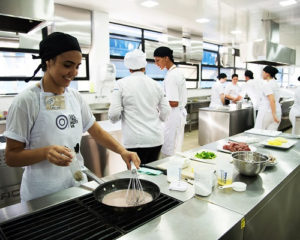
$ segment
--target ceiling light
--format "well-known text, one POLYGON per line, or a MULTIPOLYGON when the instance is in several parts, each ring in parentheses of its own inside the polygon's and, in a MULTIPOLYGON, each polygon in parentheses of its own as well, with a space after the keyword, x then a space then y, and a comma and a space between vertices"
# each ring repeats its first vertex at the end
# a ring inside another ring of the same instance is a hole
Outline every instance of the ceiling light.
POLYGON ((236 35, 243 33, 239 30, 234 30, 229 33, 236 35))
POLYGON ((295 0, 286 0, 284 1, 280 1, 279 4, 284 7, 287 6, 289 6, 297 3, 297 1, 295 0))
POLYGON ((200 18, 195 20, 197 21, 195 22, 200 23, 205 23, 210 22, 210 20, 206 18, 200 18))
POLYGON ((141 3, 141 5, 145 7, 152 8, 150 7, 154 7, 158 5, 158 2, 156 1, 150 0, 148 0, 141 3))

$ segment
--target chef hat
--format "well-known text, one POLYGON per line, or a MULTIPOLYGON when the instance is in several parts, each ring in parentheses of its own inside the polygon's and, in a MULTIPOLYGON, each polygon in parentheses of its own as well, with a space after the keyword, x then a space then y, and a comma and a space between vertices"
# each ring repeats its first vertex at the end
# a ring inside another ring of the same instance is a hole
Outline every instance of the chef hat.
POLYGON ((45 67, 46 63, 46 61, 55 57, 63 53, 68 51, 75 50, 81 52, 81 49, 78 42, 77 38, 74 37, 68 34, 67 34, 60 32, 53 32, 40 42, 39 47, 39 54, 40 55, 36 56, 33 55, 33 59, 41 59, 41 63, 36 69, 32 77, 26 79, 25 81, 27 82, 31 80, 37 73, 40 69, 45 67))
POLYGON ((279 72, 278 71, 277 68, 276 68, 272 66, 268 65, 269 66, 264 67, 263 71, 265 71, 265 72, 270 74, 271 77, 276 79, 275 75, 279 72))
POLYGON ((145 53, 142 51, 138 49, 136 49, 132 51, 127 53, 125 56, 124 61, 124 65, 128 68, 132 70, 137 70, 143 68, 145 68, 147 64, 146 57, 145 53))

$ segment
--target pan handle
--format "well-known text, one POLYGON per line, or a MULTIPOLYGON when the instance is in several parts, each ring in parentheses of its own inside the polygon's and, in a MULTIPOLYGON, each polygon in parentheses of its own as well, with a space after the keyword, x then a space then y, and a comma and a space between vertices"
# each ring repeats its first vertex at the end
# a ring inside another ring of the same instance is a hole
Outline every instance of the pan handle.
POLYGON ((106 183, 102 180, 91 171, 90 170, 86 168, 87 169, 82 170, 82 172, 83 172, 98 183, 98 184, 102 185, 100 184, 106 183))

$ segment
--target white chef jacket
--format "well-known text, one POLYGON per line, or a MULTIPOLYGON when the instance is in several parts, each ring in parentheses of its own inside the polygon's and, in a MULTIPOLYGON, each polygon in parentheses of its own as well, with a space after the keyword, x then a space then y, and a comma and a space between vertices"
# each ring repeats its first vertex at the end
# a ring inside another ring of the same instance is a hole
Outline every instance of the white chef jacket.
POLYGON ((162 88, 158 83, 140 71, 133 73, 129 76, 117 81, 113 93, 111 103, 108 114, 109 118, 113 123, 119 121, 121 118, 122 124, 123 145, 127 148, 142 148, 159 146, 163 144, 163 129, 162 122, 166 120, 170 112, 170 107, 162 88))
POLYGON ((178 107, 172 107, 170 115, 167 120, 165 124, 164 133, 164 138, 165 140, 163 145, 161 151, 165 156, 170 156, 174 154, 181 151, 183 141, 184 137, 184 127, 186 123, 186 119, 187 113, 185 108, 187 101, 187 92, 185 79, 183 74, 174 64, 168 71, 165 77, 164 82, 164 87, 166 95, 168 101, 178 101, 178 107))
MULTIPOLYGON (((241 95, 242 89, 240 85, 239 84, 238 82, 235 86, 232 82, 231 82, 227 84, 225 88, 225 92, 224 90, 225 95, 229 95, 233 97, 239 97, 237 96, 241 95)), ((231 103, 234 101, 230 100, 231 103)))
POLYGON ((168 71, 165 77, 164 82, 164 87, 166 95, 168 101, 175 101, 179 102, 179 103, 178 107, 181 109, 185 107, 187 103, 187 91, 185 79, 183 74, 180 69, 176 68, 174 64, 168 71))
POLYGON ((258 109, 262 96, 262 88, 263 82, 259 80, 251 79, 242 85, 242 91, 241 95, 243 98, 247 94, 249 98, 250 98, 253 105, 254 109, 258 109))
POLYGON ((300 116, 300 86, 298 86, 295 92, 294 101, 293 107, 292 105, 289 115, 289 118, 292 124, 292 133, 295 134, 296 134, 295 123, 296 116, 300 116))
POLYGON ((211 91, 211 101, 209 107, 215 107, 222 106, 223 104, 221 100, 221 94, 224 94, 225 88, 225 83, 221 83, 218 79, 213 85, 211 91))
POLYGON ((280 89, 278 85, 274 79, 270 80, 264 80, 263 84, 262 85, 262 99, 260 103, 257 117, 255 125, 255 128, 261 129, 276 130, 278 129, 279 123, 274 122, 272 115, 272 112, 269 99, 268 100, 268 95, 273 94, 275 101, 276 111, 276 115, 279 121, 281 118, 281 107, 279 102, 280 96, 280 89))

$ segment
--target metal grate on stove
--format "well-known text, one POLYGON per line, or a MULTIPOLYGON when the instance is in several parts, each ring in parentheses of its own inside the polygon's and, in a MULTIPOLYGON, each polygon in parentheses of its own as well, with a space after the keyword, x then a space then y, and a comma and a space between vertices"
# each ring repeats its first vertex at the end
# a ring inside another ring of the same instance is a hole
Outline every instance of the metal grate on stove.
POLYGON ((113 213, 99 204, 95 199, 92 193, 79 198, 65 202, 31 214, 25 215, 13 220, 5 222, 0 224, 0 239, 7 240, 11 239, 16 240, 28 239, 32 240, 39 239, 48 240, 87 239, 91 240, 98 239, 115 239, 131 231, 166 212, 182 203, 183 202, 161 193, 158 199, 151 204, 147 209, 143 209, 137 212, 128 214, 113 213))

